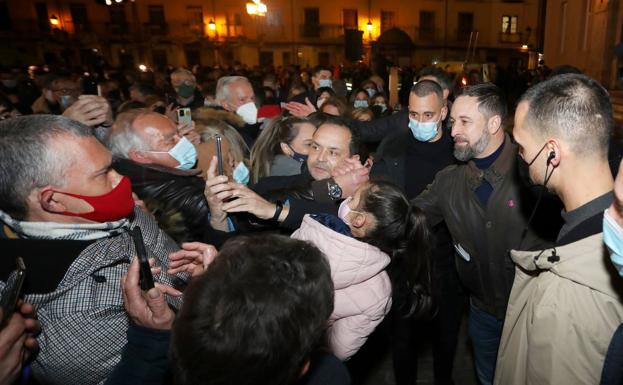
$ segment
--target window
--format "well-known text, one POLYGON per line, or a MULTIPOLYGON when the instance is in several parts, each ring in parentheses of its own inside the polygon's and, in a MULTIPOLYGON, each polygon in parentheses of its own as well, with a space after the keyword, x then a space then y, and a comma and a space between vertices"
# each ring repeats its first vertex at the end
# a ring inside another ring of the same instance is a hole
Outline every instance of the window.
POLYGON ((434 39, 435 35, 435 13, 431 11, 420 11, 420 18, 419 33, 421 39, 434 39))
POLYGON ((304 21, 305 25, 316 25, 320 24, 319 17, 319 8, 305 8, 304 11, 304 21))
POLYGON ((358 13, 357 9, 344 9, 343 12, 343 28, 346 29, 358 29, 358 13))
POLYGON ((187 6, 186 11, 188 24, 192 27, 202 26, 203 24, 203 11, 201 6, 187 6))
POLYGON ((291 53, 289 52, 282 52, 282 64, 283 66, 287 66, 291 65, 291 53))
POLYGON ((506 15, 502 16, 502 32, 514 34, 517 33, 517 25, 518 17, 516 16, 515 16, 506 15))
POLYGON ((50 27, 49 16, 47 6, 45 3, 35 3, 35 9, 37 17, 37 22, 40 32, 46 32, 50 31, 50 27))
POLYGON ((469 13, 459 12, 458 15, 458 30, 459 38, 463 38, 461 39, 466 40, 470 33, 474 31, 474 20, 473 13, 469 13))
POLYGON ((318 55, 318 63, 319 65, 329 67, 331 64, 330 58, 330 54, 327 52, 319 52, 318 55))
POLYGON ((319 8, 304 8, 304 24, 303 37, 320 37, 319 8))
POLYGON ((76 3, 71 3, 70 6, 70 12, 74 25, 84 26, 89 24, 88 21, 87 11, 84 4, 76 3))
POLYGON ((274 62, 274 55, 272 51, 261 51, 259 54, 259 65, 262 67, 266 67, 273 66, 274 62))
POLYGON ((164 50, 153 50, 152 54, 153 60, 154 65, 159 69, 166 67, 168 63, 166 51, 164 50))
POLYGON ((187 64, 187 67, 191 68, 192 66, 201 64, 200 55, 200 51, 197 49, 186 49, 185 52, 187 64))
POLYGON ((149 24, 156 25, 163 25, 165 24, 165 20, 164 9, 162 5, 150 5, 148 8, 149 19, 149 24))
POLYGON ((2 1, 1 3, 0 1, 0 30, 10 30, 11 28, 11 19, 7 3, 6 1, 2 1))
POLYGON ((395 23, 394 12, 388 11, 381 11, 381 33, 385 32, 385 31, 394 27, 395 23))
POLYGON ((126 19, 125 10, 123 6, 121 5, 112 5, 108 7, 110 16, 110 23, 114 25, 125 25, 126 23, 126 19))

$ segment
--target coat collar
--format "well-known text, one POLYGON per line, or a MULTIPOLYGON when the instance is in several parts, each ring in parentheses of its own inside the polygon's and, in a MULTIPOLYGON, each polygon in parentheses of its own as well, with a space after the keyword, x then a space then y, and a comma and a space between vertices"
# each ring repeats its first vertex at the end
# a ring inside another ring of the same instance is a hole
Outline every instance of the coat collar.
POLYGON ((471 159, 467 164, 467 169, 468 185, 470 189, 475 191, 482 183, 482 179, 484 179, 492 185, 495 190, 503 181, 505 177, 514 166, 517 152, 516 145, 511 140, 508 134, 505 134, 504 147, 501 153, 492 166, 485 170, 479 169, 471 159))
POLYGON ((613 297, 623 298, 623 282, 610 262, 608 256, 608 252, 603 242, 603 235, 599 233, 564 246, 535 251, 511 251, 511 258, 522 270, 539 274, 549 272, 561 278, 566 279, 613 297))

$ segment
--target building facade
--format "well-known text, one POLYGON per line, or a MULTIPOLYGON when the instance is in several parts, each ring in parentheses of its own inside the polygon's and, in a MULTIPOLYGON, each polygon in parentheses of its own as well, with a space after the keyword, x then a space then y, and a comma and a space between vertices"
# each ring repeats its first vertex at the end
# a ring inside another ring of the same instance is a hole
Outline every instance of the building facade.
POLYGON ((620 60, 614 55, 614 47, 622 41, 623 35, 623 8, 620 0, 547 0, 547 21, 545 28, 544 58, 547 65, 551 67, 563 65, 573 65, 588 75, 598 80, 607 87, 611 89, 621 89, 620 78, 622 73, 620 60))
POLYGON ((266 0, 267 12, 263 16, 247 14, 246 1, 234 0, 144 0, 126 1, 88 0, 0 0, 0 35, 7 43, 0 50, 0 60, 9 65, 60 61, 88 64, 101 59, 112 65, 182 66, 242 63, 250 65, 281 65, 298 64, 304 66, 344 63, 357 58, 369 62, 374 55, 382 55, 397 65, 421 65, 445 61, 464 61, 468 56, 471 61, 526 65, 542 48, 544 0, 344 0, 338 3, 326 0, 266 0))

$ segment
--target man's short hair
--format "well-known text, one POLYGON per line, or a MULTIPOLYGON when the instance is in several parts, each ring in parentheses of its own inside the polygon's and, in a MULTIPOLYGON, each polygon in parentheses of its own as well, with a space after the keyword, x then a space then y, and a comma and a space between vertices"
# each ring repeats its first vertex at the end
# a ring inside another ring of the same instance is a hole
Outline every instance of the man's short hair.
POLYGON ((250 86, 251 84, 247 77, 241 76, 225 76, 220 78, 219 78, 217 83, 216 90, 216 94, 215 96, 216 102, 220 103, 229 99, 230 93, 229 86, 234 83, 241 81, 247 82, 250 86))
POLYGON ((196 78, 194 74, 190 71, 187 69, 183 68, 179 68, 172 72, 170 76, 172 77, 175 75, 185 75, 191 77, 192 81, 196 83, 196 78))
POLYGON ((504 126, 506 121, 508 110, 506 99, 503 92, 499 87, 492 83, 482 83, 465 87, 457 97, 466 96, 477 98, 478 104, 478 110, 488 119, 496 115, 500 116, 502 128, 504 126))
POLYGON ((427 66, 420 70, 418 74, 418 79, 422 77, 434 77, 442 88, 448 90, 452 90, 453 86, 452 82, 447 72, 440 68, 432 66, 427 66))
POLYGON ((200 384, 205 385, 256 384, 287 385, 297 380, 312 352, 319 346, 333 308, 333 286, 328 262, 320 251, 309 243, 278 235, 242 236, 228 240, 206 272, 192 280, 184 295, 184 304, 174 324, 171 352, 175 382, 180 385, 200 384))
POLYGON ((133 126, 135 122, 139 117, 150 114, 158 114, 146 108, 139 108, 126 111, 119 114, 115 120, 111 130, 110 134, 105 143, 112 153, 114 157, 122 159, 129 159, 129 151, 132 149, 147 151, 151 150, 150 146, 140 138, 133 126))
POLYGON ((328 71, 332 73, 332 69, 330 67, 322 65, 318 65, 313 69, 312 74, 312 76, 318 76, 321 71, 328 71))
POLYGON ((350 156, 356 155, 360 153, 361 142, 359 133, 357 129, 350 126, 344 118, 337 116, 326 114, 326 118, 318 128, 323 125, 329 124, 339 126, 349 131, 351 135, 351 139, 349 144, 349 148, 350 156))
POLYGON ((608 92, 596 81, 584 75, 576 74, 566 74, 555 76, 528 89, 520 99, 520 103, 526 101, 529 106, 524 122, 524 126, 536 133, 538 137, 545 139, 550 136, 559 137, 569 142, 576 154, 594 154, 603 156, 607 155, 610 137, 614 125, 612 113, 612 107, 608 92))
POLYGON ((443 100, 443 90, 441 86, 437 82, 430 80, 422 80, 413 85, 411 92, 412 93, 419 97, 425 97, 429 95, 434 94, 440 99, 438 100, 443 100))
POLYGON ((91 128, 73 120, 62 116, 48 115, 31 115, 12 118, 0 122, 0 209, 16 219, 21 220, 25 219, 28 210, 27 199, 33 189, 50 185, 61 186, 65 184, 64 176, 66 168, 70 165, 71 160, 59 151, 60 147, 50 145, 52 140, 60 136, 93 137, 91 128))

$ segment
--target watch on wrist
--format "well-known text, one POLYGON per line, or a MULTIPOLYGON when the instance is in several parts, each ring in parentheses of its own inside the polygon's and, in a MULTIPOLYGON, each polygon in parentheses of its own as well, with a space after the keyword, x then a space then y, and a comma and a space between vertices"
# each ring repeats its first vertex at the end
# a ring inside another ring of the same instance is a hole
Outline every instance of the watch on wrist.
POLYGON ((332 178, 327 181, 328 193, 329 198, 333 200, 337 200, 341 199, 342 195, 342 189, 332 178))

